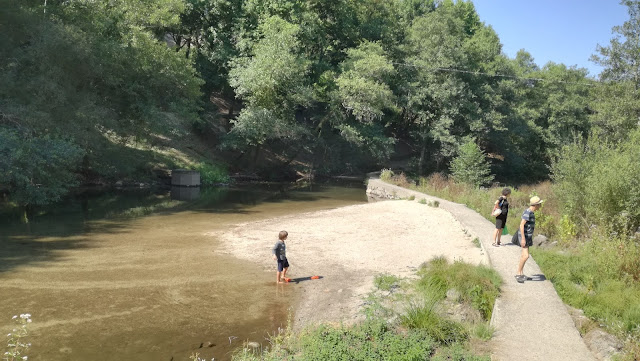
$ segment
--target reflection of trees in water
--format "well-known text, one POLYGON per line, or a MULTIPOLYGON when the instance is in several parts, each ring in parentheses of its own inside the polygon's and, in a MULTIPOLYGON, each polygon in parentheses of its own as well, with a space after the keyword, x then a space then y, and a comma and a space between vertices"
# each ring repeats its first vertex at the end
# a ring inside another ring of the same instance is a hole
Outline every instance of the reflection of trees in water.
MULTIPOLYGON (((86 222, 107 219, 129 219, 164 212, 177 212, 185 210, 192 210, 204 212, 227 212, 266 202, 297 201, 312 201, 326 197, 335 190, 339 191, 345 188, 356 188, 351 184, 341 184, 337 187, 332 183, 303 181, 294 183, 249 184, 232 187, 188 187, 150 189, 115 189, 93 188, 79 191, 54 204, 43 206, 32 206, 29 211, 29 220, 36 229, 59 229, 64 228, 66 232, 74 233, 84 228, 86 222)), ((21 224, 21 209, 9 207, 5 202, 5 207, 0 206, 0 225, 8 226, 21 224)), ((358 183, 357 188, 362 188, 362 184, 358 183)))

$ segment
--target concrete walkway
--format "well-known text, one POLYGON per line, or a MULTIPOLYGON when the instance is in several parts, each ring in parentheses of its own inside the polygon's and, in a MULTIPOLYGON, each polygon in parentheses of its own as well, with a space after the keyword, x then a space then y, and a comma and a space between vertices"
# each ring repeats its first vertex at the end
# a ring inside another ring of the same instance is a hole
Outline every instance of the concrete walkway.
MULTIPOLYGON (((478 237, 491 265, 504 279, 500 298, 496 301, 491 322, 496 329, 492 342, 492 360, 501 361, 535 361, 595 361, 596 359, 587 347, 576 328, 567 310, 550 281, 546 280, 535 260, 531 257, 525 265, 524 272, 530 279, 523 284, 516 283, 515 276, 520 255, 520 247, 510 244, 511 236, 503 236, 502 241, 508 246, 496 247, 491 246, 495 225, 476 212, 463 205, 392 185, 377 179, 370 179, 367 193, 385 194, 390 198, 406 198, 414 195, 417 201, 424 198, 428 201, 439 201, 439 207, 450 212, 472 236, 478 237)), ((523 210, 511 209, 509 217, 520 217, 523 210)))

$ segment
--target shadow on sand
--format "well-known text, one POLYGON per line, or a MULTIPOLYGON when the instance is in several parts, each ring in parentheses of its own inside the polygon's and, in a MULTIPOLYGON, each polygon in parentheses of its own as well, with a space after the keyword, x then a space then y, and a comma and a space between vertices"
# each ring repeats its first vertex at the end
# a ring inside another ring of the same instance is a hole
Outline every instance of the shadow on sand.
POLYGON ((316 280, 322 279, 325 277, 321 276, 310 276, 306 277, 292 278, 290 280, 291 283, 297 283, 305 281, 316 280), (315 278, 312 278, 313 277, 315 278))

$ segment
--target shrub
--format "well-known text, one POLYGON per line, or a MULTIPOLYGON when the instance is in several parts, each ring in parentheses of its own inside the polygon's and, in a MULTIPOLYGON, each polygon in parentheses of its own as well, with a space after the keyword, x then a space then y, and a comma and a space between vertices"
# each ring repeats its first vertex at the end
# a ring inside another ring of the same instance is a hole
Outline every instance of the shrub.
POLYGON ((453 177, 456 181, 472 185, 476 188, 484 184, 490 183, 494 177, 491 173, 489 164, 484 153, 474 141, 469 141, 461 146, 458 152, 458 156, 452 160, 450 169, 453 177))
POLYGON ((217 164, 213 164, 204 162, 200 162, 194 169, 200 172, 201 183, 204 185, 225 184, 230 182, 231 178, 229 177, 228 172, 224 166, 217 164))
POLYGON ((575 223, 570 219, 568 215, 564 214, 561 219, 559 226, 559 232, 560 239, 563 243, 567 244, 575 240, 577 233, 577 227, 575 223))
POLYGON ((377 321, 370 321, 351 327, 342 326, 338 327, 323 325, 301 336, 299 358, 303 360, 313 361, 362 360, 392 360, 396 361, 407 360, 426 360, 433 353, 437 345, 431 337, 423 330, 410 330, 403 334, 395 332, 383 322, 377 321))
POLYGON ((47 136, 35 137, 30 134, 22 134, 14 130, 0 127, 0 179, 0 184, 7 188, 9 192, 10 199, 23 206, 30 205, 43 205, 57 201, 69 192, 69 189, 77 185, 78 181, 75 171, 80 167, 84 152, 79 146, 68 140, 47 136))
POLYGON ((382 169, 380 176, 380 179, 386 182, 389 182, 394 175, 394 172, 389 169, 382 169))
POLYGON ((635 231, 640 224, 640 187, 640 180, 637 174, 637 166, 640 161, 640 130, 636 130, 627 141, 617 144, 612 144, 604 142, 596 136, 592 136, 585 142, 578 141, 564 147, 559 158, 552 165, 552 176, 555 182, 554 186, 563 210, 578 227, 578 231, 584 234, 593 223, 620 233, 629 233, 635 231))

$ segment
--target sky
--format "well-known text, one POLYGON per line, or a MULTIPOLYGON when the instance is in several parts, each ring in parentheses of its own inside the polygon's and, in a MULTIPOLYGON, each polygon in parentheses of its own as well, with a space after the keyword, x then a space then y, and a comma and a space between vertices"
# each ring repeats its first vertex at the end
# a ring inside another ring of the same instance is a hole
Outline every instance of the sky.
POLYGON ((574 65, 588 69, 591 76, 597 76, 603 68, 589 60, 590 56, 596 53, 596 45, 608 46, 613 35, 612 27, 623 24, 629 17, 626 6, 620 5, 618 0, 472 0, 481 20, 496 31, 503 45, 502 51, 512 59, 520 49, 524 49, 532 55, 536 63, 541 66, 551 61, 569 66, 574 65))

